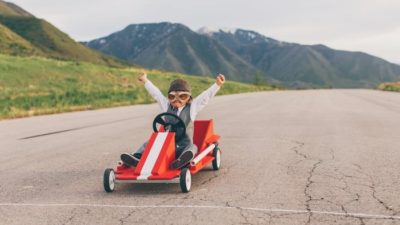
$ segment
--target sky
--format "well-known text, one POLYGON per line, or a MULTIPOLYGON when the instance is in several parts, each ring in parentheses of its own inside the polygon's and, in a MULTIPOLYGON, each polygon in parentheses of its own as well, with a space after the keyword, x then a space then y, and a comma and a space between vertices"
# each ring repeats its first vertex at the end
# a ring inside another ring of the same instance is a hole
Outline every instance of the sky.
POLYGON ((366 52, 392 62, 400 64, 400 0, 394 0, 236 0, 113 0, 5 0, 16 4, 38 17, 48 21, 78 41, 86 41, 106 36, 114 32, 121 30, 130 24, 164 22, 182 23, 195 31, 202 27, 221 28, 238 28, 255 31, 277 40, 302 44, 323 44, 335 49, 366 52))

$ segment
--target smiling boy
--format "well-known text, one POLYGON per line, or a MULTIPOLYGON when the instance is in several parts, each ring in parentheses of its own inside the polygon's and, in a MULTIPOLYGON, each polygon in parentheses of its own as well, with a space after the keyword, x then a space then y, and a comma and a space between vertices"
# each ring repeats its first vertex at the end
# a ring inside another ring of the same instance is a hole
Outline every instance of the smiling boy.
MULTIPOLYGON (((205 91, 195 98, 192 99, 191 88, 188 82, 182 79, 177 79, 172 82, 168 91, 168 97, 166 98, 156 86, 147 78, 147 74, 143 73, 139 75, 138 80, 144 83, 145 88, 158 103, 162 111, 174 114, 180 117, 184 121, 186 128, 192 122, 194 121, 198 113, 207 105, 209 101, 219 90, 225 81, 224 75, 220 74, 217 75, 215 83, 205 91)), ((191 161, 197 152, 197 147, 193 144, 191 139, 187 133, 186 133, 184 138, 177 143, 176 144, 176 160, 172 162, 171 167, 173 169, 177 169, 183 167, 191 161)), ((147 144, 146 141, 134 154, 125 153, 121 154, 121 159, 124 165, 129 166, 136 166, 140 159, 147 144)))

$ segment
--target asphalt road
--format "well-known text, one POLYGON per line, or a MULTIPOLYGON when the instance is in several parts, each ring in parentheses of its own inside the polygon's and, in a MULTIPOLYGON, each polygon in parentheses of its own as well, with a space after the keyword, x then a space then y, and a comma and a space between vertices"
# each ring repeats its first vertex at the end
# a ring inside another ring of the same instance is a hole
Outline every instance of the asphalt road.
POLYGON ((195 224, 369 224, 400 224, 400 94, 368 90, 310 90, 255 93, 217 97, 199 114, 199 119, 214 118, 217 133, 222 136, 221 146, 223 150, 221 170, 217 171, 207 169, 193 176, 192 191, 187 194, 181 193, 178 184, 119 184, 112 194, 103 192, 102 179, 104 168, 115 166, 120 153, 134 150, 150 136, 152 119, 158 112, 158 106, 154 104, 19 119, 0 122, 0 224, 195 224))

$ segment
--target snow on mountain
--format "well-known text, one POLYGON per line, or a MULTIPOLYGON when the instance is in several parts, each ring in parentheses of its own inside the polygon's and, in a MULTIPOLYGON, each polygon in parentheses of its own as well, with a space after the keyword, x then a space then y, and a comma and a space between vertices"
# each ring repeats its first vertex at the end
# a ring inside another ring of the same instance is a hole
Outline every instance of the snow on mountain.
POLYGON ((212 27, 208 27, 204 26, 204 27, 199 28, 197 32, 201 34, 204 34, 209 35, 215 33, 222 32, 235 34, 234 33, 239 29, 235 28, 222 28, 212 27))

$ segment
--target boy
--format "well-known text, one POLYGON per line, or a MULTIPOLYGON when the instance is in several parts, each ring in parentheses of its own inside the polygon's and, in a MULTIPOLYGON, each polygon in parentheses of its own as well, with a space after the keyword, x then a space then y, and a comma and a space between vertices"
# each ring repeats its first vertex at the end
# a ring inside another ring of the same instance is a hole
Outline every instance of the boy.
MULTIPOLYGON (((143 73, 139 76, 138 80, 142 82, 149 93, 158 103, 161 108, 162 112, 166 112, 174 114, 180 117, 187 128, 191 121, 194 121, 198 113, 218 91, 225 81, 224 75, 218 74, 216 78, 216 82, 209 88, 194 99, 191 97, 191 87, 185 80, 179 79, 174 80, 171 84, 168 93, 168 98, 162 95, 161 91, 147 79, 147 74, 143 73)), ((197 152, 197 147, 192 142, 188 134, 186 133, 185 137, 176 144, 176 153, 177 159, 171 163, 171 169, 177 169, 182 167, 189 163, 194 157, 197 152)), ((121 154, 121 160, 125 166, 136 166, 140 159, 147 144, 146 141, 134 154, 125 153, 121 154)))

